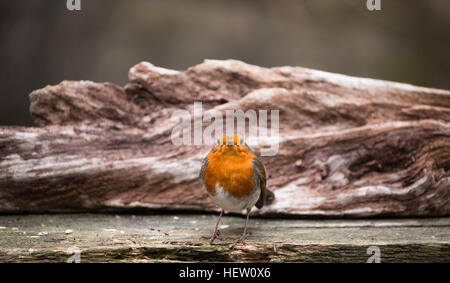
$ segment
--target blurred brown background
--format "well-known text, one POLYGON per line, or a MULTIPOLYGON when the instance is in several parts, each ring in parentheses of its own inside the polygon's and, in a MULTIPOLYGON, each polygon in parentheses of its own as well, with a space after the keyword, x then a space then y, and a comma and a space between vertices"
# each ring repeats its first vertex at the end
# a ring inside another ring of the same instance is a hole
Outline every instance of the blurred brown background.
POLYGON ((296 65, 352 75, 390 80, 446 89, 450 89, 450 0, 382 0, 382 11, 367 11, 366 0, 306 0, 290 1, 186 0, 182 1, 166 0, 81 0, 83 11, 67 11, 65 0, 0 0, 0 77, 1 83, 0 106, 0 125, 32 125, 28 110, 28 94, 32 90, 67 79, 76 80, 110 81, 122 85, 126 83, 128 69, 136 63, 145 60, 166 68, 181 69, 200 63, 204 59, 238 59, 250 63, 265 66, 296 65))

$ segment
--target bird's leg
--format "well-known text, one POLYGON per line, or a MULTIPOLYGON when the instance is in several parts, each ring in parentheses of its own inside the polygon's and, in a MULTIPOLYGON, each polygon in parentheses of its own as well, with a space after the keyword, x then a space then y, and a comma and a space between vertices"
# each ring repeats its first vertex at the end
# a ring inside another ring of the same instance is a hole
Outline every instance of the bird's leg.
POLYGON ((217 222, 215 226, 215 228, 211 237, 210 238, 210 244, 212 244, 215 239, 218 238, 220 239, 220 231, 218 229, 219 224, 224 211, 223 209, 222 209, 217 222))
POLYGON ((247 228, 250 212, 251 209, 248 209, 246 220, 243 233, 234 243, 231 247, 232 250, 239 242, 240 242, 244 244, 245 246, 245 239, 246 239, 248 235, 247 232, 247 228))

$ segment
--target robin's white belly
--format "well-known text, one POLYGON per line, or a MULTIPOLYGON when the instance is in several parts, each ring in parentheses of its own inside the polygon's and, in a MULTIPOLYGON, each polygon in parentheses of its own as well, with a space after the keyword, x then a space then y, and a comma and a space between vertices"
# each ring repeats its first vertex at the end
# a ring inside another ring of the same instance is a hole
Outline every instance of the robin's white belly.
POLYGON ((218 206, 222 208, 226 211, 231 212, 241 213, 245 209, 251 209, 256 203, 260 195, 260 190, 254 187, 252 192, 249 196, 240 198, 233 197, 229 193, 224 191, 222 187, 221 187, 216 184, 215 191, 215 195, 209 194, 209 195, 218 206))

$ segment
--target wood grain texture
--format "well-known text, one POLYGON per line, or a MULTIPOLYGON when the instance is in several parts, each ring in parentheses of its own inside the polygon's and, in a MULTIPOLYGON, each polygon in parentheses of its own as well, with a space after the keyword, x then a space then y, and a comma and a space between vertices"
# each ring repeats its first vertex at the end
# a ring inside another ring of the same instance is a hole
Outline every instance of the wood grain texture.
MULTIPOLYGON (((204 112, 213 111, 224 113, 228 109, 280 110, 280 142, 278 155, 262 158, 267 171, 267 188, 275 193, 275 202, 255 213, 261 216, 323 217, 420 216, 442 216, 450 214, 450 92, 404 84, 345 76, 297 67, 262 68, 233 60, 208 60, 184 71, 167 70, 144 62, 133 67, 129 74, 130 81, 124 88, 108 83, 96 83, 88 81, 67 81, 35 91, 31 95, 30 113, 40 128, 0 127, 0 212, 24 212, 100 210, 183 210, 212 211, 217 209, 209 198, 198 177, 202 159, 211 150, 211 145, 176 146, 171 141, 172 130, 180 121, 171 117, 178 110, 192 111, 194 101, 203 101, 204 112)), ((253 147, 258 154, 264 145, 253 147)))
POLYGON ((239 245, 232 251, 229 247, 240 234, 245 218, 224 216, 221 228, 223 239, 211 245, 201 236, 209 236, 218 216, 197 214, 191 215, 122 215, 118 216, 97 214, 58 214, 50 215, 0 216, 0 262, 66 262, 71 255, 69 251, 80 250, 80 262, 356 262, 365 263, 372 254, 366 252, 370 246, 377 246, 380 250, 380 259, 381 263, 394 262, 450 262, 450 218, 423 219, 331 220, 296 220, 250 219, 247 246, 239 245), (66 230, 72 230, 71 234, 66 234, 66 230))

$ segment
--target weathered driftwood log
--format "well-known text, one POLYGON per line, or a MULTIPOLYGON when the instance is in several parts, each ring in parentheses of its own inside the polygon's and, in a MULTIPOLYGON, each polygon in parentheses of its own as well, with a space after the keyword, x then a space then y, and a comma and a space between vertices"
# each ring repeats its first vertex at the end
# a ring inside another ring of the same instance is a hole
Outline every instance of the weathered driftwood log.
MULTIPOLYGON (((108 83, 101 84, 88 81, 65 81, 56 86, 49 86, 31 93, 31 113, 39 128, 0 127, 0 212, 22 212, 125 209, 155 209, 216 210, 215 206, 209 199, 198 178, 202 159, 210 149, 211 145, 174 145, 171 139, 172 129, 181 122, 171 116, 179 109, 192 110, 194 101, 201 101, 205 112, 214 110, 224 114, 226 109, 256 109, 279 109, 280 143, 277 155, 262 157, 268 172, 268 186, 275 194, 276 200, 257 213, 261 215, 324 216, 426 216, 449 215, 450 209, 450 92, 396 83, 340 75, 296 67, 263 68, 232 60, 222 61, 210 60, 181 72, 156 67, 148 63, 140 63, 129 71, 130 82, 124 88, 108 83)), ((255 146, 258 153, 263 146, 255 146)))

